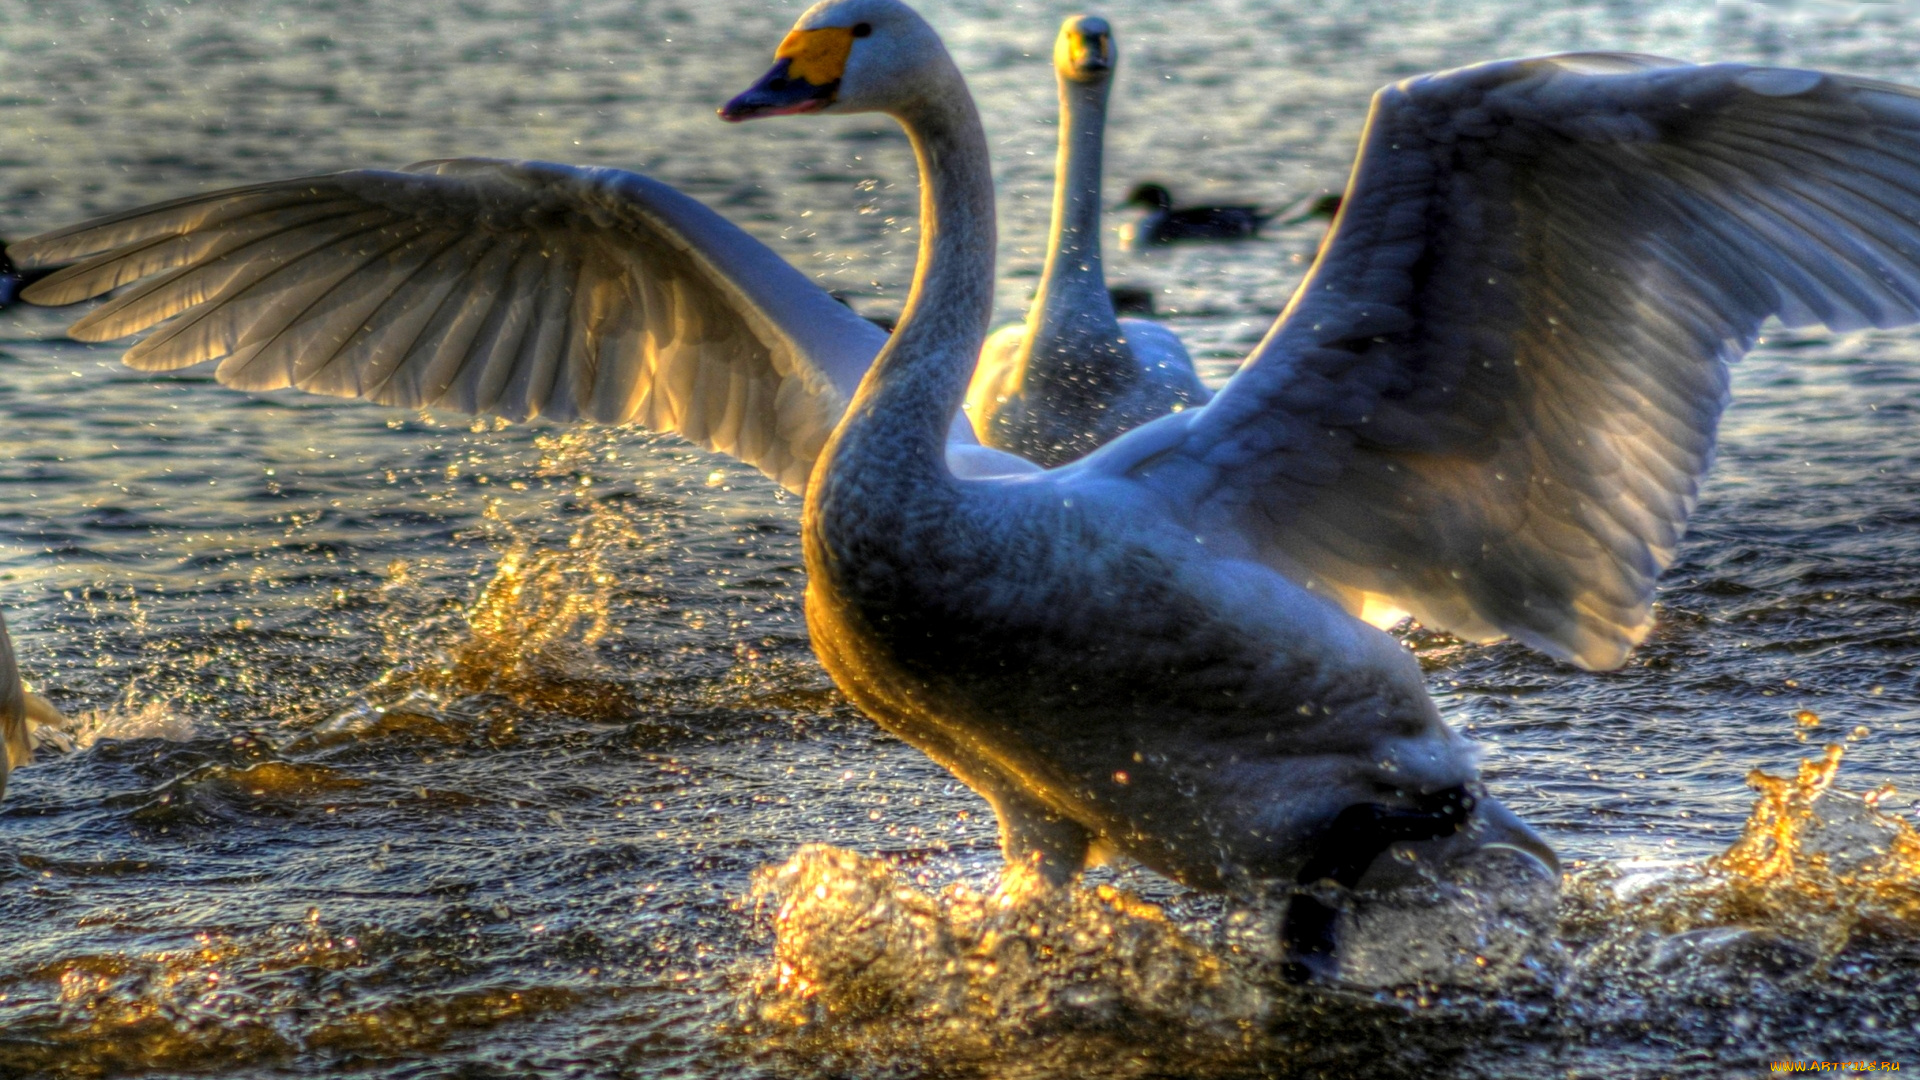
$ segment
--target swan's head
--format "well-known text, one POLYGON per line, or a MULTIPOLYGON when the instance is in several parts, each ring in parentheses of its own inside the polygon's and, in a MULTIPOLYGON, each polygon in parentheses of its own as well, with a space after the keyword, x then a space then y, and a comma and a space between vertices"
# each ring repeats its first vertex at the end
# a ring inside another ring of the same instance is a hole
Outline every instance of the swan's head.
MULTIPOLYGON (((1374 931, 1353 926, 1348 911, 1382 912, 1436 905, 1441 896, 1536 898, 1558 895, 1559 862, 1548 844, 1486 790, 1479 780, 1477 748, 1433 715, 1416 729, 1393 722, 1364 743, 1247 757, 1226 766, 1223 775, 1244 788, 1257 810, 1251 833, 1271 839, 1253 876, 1301 890, 1290 903, 1281 934, 1291 975, 1304 980, 1336 977, 1346 960, 1382 951, 1374 931)), ((1349 715, 1338 725, 1339 739, 1366 734, 1366 724, 1349 715)), ((1435 925, 1448 925, 1450 904, 1432 907, 1435 925)), ((1314 743, 1316 732, 1298 731, 1301 742, 1314 743)))
POLYGON ((1163 185, 1156 183, 1141 183, 1131 191, 1123 206, 1143 206, 1151 209, 1164 210, 1171 209, 1173 202, 1170 191, 1163 185))
POLYGON ((735 122, 761 117, 829 111, 897 113, 923 97, 943 91, 930 75, 952 69, 952 64, 937 34, 917 13, 898 0, 824 0, 804 12, 775 52, 775 63, 765 76, 719 110, 721 118, 735 122))
POLYGON ((1056 40, 1054 51, 1054 63, 1057 74, 1063 79, 1084 84, 1098 84, 1110 79, 1117 63, 1117 47, 1110 27, 1106 20, 1097 16, 1075 15, 1064 20, 1056 40))
POLYGON ((1293 899, 1282 931, 1289 976, 1298 981, 1339 977, 1344 955, 1357 947, 1361 954, 1389 955, 1395 950, 1370 923, 1408 922, 1405 912, 1434 907, 1423 934, 1459 934, 1458 921, 1472 919, 1471 909, 1491 899, 1503 902, 1551 901, 1557 894, 1561 867, 1550 845, 1475 782, 1426 793, 1403 791, 1347 805, 1324 826, 1296 880, 1309 890, 1293 899), (1358 890, 1356 910, 1367 912, 1354 943, 1344 940, 1357 928, 1346 926, 1338 906, 1329 906, 1316 893, 1330 885, 1358 890))

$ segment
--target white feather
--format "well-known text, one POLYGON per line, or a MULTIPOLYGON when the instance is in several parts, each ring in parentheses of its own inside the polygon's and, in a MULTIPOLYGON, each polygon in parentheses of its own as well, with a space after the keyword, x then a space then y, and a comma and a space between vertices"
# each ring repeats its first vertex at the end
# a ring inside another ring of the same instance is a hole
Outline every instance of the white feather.
POLYGON ((538 163, 468 159, 423 163, 399 172, 359 171, 259 185, 164 203, 37 237, 9 249, 23 266, 84 259, 28 289, 30 301, 67 304, 163 272, 81 320, 73 332, 87 341, 117 338, 175 318, 128 353, 132 366, 165 371, 219 358, 221 382, 254 391, 286 386, 411 408, 443 407, 522 419, 537 415, 615 423, 636 420, 740 457, 797 491, 885 335, 831 298, 769 249, 692 199, 635 173, 538 163))
POLYGON ((1589 668, 1615 667, 1649 629, 1652 584, 1671 561, 1708 463, 1733 361, 1749 348, 1766 317, 1843 329, 1907 324, 1920 317, 1920 113, 1912 90, 1838 76, 1730 65, 1696 67, 1632 56, 1589 55, 1502 62, 1409 80, 1379 93, 1335 233, 1282 319, 1214 402, 1186 420, 1178 446, 1145 462, 1121 447, 1094 468, 1129 471, 1198 520, 1358 612, 1368 596, 1471 639, 1509 636, 1589 668))

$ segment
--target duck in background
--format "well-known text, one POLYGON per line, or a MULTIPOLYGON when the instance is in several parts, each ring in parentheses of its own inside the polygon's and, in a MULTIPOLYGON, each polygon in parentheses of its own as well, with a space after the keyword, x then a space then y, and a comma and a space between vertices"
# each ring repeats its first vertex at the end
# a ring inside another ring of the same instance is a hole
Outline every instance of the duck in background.
POLYGON ((1104 134, 1109 93, 1119 56, 1111 24, 1097 16, 1075 15, 1063 21, 1052 54, 1062 108, 1050 239, 1040 284, 1025 322, 1000 328, 984 343, 964 404, 980 442, 1049 467, 1077 459, 1125 431, 1170 412, 1205 403, 1212 396, 1197 375, 1187 350, 1172 330, 1151 321, 1118 318, 1103 272, 1100 234, 1104 134))
POLYGON ((1266 211, 1255 205, 1227 205, 1176 207, 1169 188, 1156 182, 1144 182, 1136 186, 1121 207, 1144 207, 1148 212, 1137 221, 1121 228, 1122 242, 1130 251, 1182 241, 1225 241, 1258 238, 1261 228, 1273 221, 1288 226, 1315 219, 1332 221, 1341 206, 1340 194, 1322 193, 1304 198, 1282 211, 1266 211))
POLYGON ((1160 183, 1145 182, 1137 185, 1122 204, 1122 208, 1141 207, 1147 211, 1140 219, 1122 228, 1122 240, 1130 250, 1182 241, 1218 241, 1256 238, 1262 226, 1276 216, 1255 205, 1226 205, 1177 207, 1169 189, 1160 183))

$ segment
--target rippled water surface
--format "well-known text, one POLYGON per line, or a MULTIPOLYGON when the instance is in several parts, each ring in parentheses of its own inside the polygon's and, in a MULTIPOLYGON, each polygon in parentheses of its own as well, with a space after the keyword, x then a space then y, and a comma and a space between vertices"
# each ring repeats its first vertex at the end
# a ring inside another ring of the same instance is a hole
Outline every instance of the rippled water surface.
MULTIPOLYGON (((0 1074, 435 1077, 869 1075, 1737 1076, 1785 1059, 1920 1062, 1920 849, 1909 788, 1920 787, 1920 339, 1909 333, 1773 336, 1740 367, 1717 466, 1661 600, 1659 629, 1621 672, 1582 674, 1514 646, 1468 647, 1414 634, 1444 712, 1487 746, 1488 783, 1568 856, 1569 885, 1547 935, 1519 944, 1520 915, 1491 913, 1486 938, 1381 959, 1419 973, 1380 993, 1292 994, 1264 975, 1271 926, 1123 869, 1068 900, 1015 901, 994 891, 999 856, 987 806, 845 704, 807 650, 796 503, 750 470, 645 432, 482 425, 292 395, 246 397, 193 375, 154 381, 120 369, 116 351, 62 340, 67 312, 0 312, 0 594, 35 685, 80 720, 72 753, 50 748, 9 784, 0 823, 0 1074)), ((636 167, 698 194, 871 314, 898 308, 911 270, 914 178, 904 138, 864 116, 723 127, 711 109, 758 74, 799 4, 737 0, 201 0, 0 0, 0 235, 17 236, 141 202, 244 181, 463 153, 636 167)), ((1341 184, 1371 89, 1395 77, 1502 55, 1597 47, 1814 65, 1920 83, 1920 16, 1909 4, 1119 1, 1106 5, 1122 43, 1108 189, 1155 177, 1186 194, 1279 203, 1341 184)), ((1041 262, 1054 135, 1049 45, 1065 4, 941 0, 923 6, 951 44, 984 108, 1002 193, 1001 314, 1017 317, 1041 262)), ((1280 309, 1318 235, 1309 224, 1253 244, 1111 258, 1111 277, 1147 287, 1219 381, 1280 309)))

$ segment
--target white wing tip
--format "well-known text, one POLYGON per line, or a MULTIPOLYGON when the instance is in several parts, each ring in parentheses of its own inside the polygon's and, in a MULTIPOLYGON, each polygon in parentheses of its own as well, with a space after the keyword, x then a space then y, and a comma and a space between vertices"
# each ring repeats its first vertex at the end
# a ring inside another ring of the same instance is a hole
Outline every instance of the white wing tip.
POLYGON ((1798 69, 1776 68, 1759 68, 1744 72, 1734 80, 1737 84, 1748 91, 1767 97, 1790 97, 1807 93, 1822 83, 1826 77, 1820 72, 1798 69))

